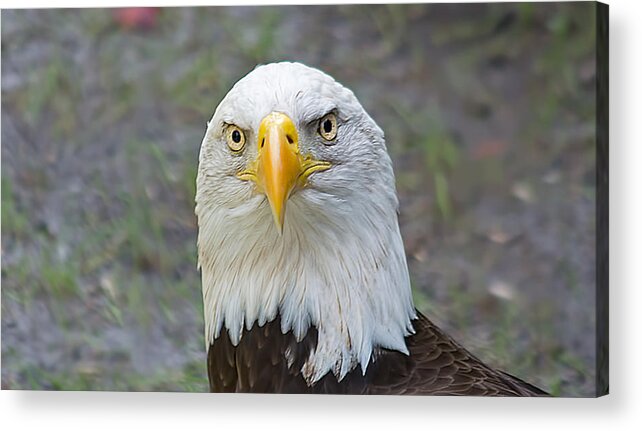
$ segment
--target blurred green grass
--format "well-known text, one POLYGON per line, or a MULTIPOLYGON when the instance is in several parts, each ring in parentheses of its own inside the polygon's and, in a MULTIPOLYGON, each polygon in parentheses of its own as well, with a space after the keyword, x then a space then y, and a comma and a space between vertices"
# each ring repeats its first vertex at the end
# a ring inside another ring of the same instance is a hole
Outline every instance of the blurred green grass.
POLYGON ((206 390, 200 282, 196 267, 196 225, 193 211, 198 150, 206 122, 219 101, 235 81, 259 63, 294 59, 323 69, 351 88, 385 131, 396 172, 401 203, 400 223, 409 259, 416 305, 485 360, 563 396, 592 394, 594 326, 591 316, 594 220, 584 214, 594 206, 594 7, 590 4, 499 4, 491 5, 411 5, 233 8, 163 8, 152 29, 123 29, 114 20, 112 10, 2 10, 2 388, 95 390, 206 390))

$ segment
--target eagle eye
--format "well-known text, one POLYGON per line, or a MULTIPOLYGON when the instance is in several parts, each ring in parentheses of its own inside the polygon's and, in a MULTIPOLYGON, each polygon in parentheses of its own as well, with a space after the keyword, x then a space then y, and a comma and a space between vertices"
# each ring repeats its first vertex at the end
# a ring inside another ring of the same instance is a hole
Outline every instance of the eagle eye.
POLYGON ((336 117, 333 113, 329 113, 320 119, 319 124, 318 133, 327 141, 331 141, 335 139, 337 135, 337 122, 336 117))
POLYGON ((228 147, 234 152, 240 152, 244 147, 246 140, 244 132, 237 126, 233 125, 229 125, 226 131, 226 139, 228 147))

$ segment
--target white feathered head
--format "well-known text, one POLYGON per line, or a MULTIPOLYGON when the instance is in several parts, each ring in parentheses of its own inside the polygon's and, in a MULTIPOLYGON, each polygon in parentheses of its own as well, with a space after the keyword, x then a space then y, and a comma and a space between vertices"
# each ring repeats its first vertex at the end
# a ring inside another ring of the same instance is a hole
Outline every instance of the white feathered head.
POLYGON ((204 300, 206 346, 227 329, 232 343, 238 343, 245 329, 264 324, 280 316, 283 333, 290 331, 300 340, 312 325, 319 331, 317 345, 301 371, 310 385, 331 371, 340 379, 359 364, 364 373, 377 347, 407 352, 404 337, 412 332, 411 320, 415 317, 405 256, 397 218, 398 203, 391 160, 387 153, 383 132, 365 111, 352 92, 321 71, 296 63, 276 63, 258 67, 235 84, 219 105, 209 123, 200 151, 196 199, 196 211, 199 226, 198 249, 204 300))

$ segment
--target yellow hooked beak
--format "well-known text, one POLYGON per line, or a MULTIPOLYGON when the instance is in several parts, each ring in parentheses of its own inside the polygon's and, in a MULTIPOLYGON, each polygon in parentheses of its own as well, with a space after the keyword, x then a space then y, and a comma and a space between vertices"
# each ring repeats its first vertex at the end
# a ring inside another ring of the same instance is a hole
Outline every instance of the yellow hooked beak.
POLYGON ((256 160, 249 163, 247 169, 236 175, 243 180, 251 180, 255 182, 259 191, 266 194, 271 208, 275 223, 281 233, 284 223, 286 201, 294 190, 305 186, 307 178, 314 172, 326 170, 332 166, 327 162, 314 160, 310 156, 304 157, 299 153, 298 136, 295 124, 287 115, 277 112, 272 112, 261 120, 258 132, 258 156, 256 160))

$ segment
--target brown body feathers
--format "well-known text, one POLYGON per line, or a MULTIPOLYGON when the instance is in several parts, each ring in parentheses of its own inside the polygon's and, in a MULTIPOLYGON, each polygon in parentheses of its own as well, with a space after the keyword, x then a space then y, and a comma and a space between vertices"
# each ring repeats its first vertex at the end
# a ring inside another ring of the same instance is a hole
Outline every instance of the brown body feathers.
POLYGON ((279 318, 260 327, 256 325, 249 331, 245 331, 237 347, 233 346, 224 330, 208 350, 208 373, 211 392, 305 393, 358 394, 423 395, 517 396, 544 396, 548 394, 536 387, 506 373, 490 368, 461 346, 420 313, 413 323, 416 333, 406 339, 410 356, 396 351, 378 350, 371 361, 364 376, 358 366, 339 382, 331 372, 309 387, 301 373, 301 369, 309 353, 316 345, 316 330, 311 328, 303 340, 297 343, 292 333, 282 334, 279 318))

